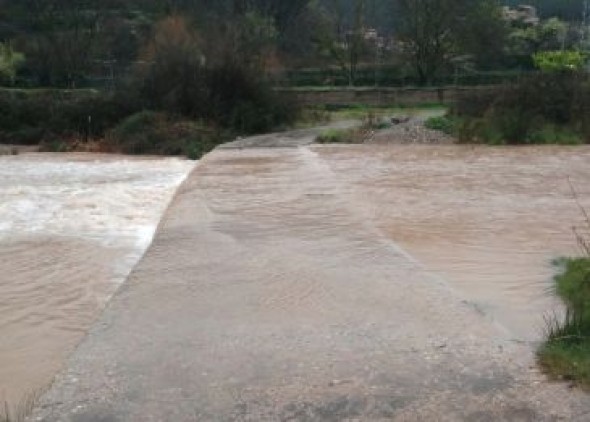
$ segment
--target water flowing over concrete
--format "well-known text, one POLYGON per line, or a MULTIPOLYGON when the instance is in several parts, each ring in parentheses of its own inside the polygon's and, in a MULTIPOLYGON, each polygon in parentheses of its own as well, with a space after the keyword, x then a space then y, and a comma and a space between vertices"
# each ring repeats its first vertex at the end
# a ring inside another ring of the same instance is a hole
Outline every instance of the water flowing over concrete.
POLYGON ((588 420, 590 403, 585 393, 547 382, 534 366, 534 345, 528 341, 538 337, 532 313, 552 305, 542 298, 550 273, 545 260, 572 251, 567 232, 577 213, 561 177, 571 175, 581 185, 588 185, 590 149, 496 149, 460 147, 316 147, 295 139, 289 148, 270 148, 267 136, 261 145, 246 139, 243 149, 220 149, 207 156, 180 188, 150 248, 42 400, 34 417, 48 421, 336 420, 474 420, 588 420), (522 316, 518 309, 521 304, 528 305, 522 316))
POLYGON ((131 159, 123 157, 80 154, 55 155, 49 154, 27 154, 0 158, 0 402, 17 403, 22 396, 37 391, 49 382, 98 316, 111 296, 125 279, 148 247, 161 216, 177 187, 193 167, 194 163, 173 159, 131 159))
POLYGON ((552 264, 553 259, 580 254, 571 226, 584 226, 583 215, 573 197, 571 185, 575 187, 582 205, 590 208, 590 191, 587 184, 590 179, 590 149, 561 147, 492 148, 483 146, 401 146, 396 148, 382 147, 315 148, 317 152, 347 189, 352 205, 386 237, 395 241, 424 265, 441 276, 487 317, 499 322, 511 331, 516 339, 527 341, 540 340, 544 315, 559 311, 561 307, 551 290, 556 269, 552 264))

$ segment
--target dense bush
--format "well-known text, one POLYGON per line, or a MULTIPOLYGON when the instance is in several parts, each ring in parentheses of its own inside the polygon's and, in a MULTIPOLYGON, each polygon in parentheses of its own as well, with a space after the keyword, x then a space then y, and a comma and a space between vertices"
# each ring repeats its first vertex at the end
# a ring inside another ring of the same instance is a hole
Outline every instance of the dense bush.
POLYGON ((174 65, 159 65, 150 70, 142 84, 141 91, 145 101, 152 108, 181 114, 193 118, 204 118, 219 126, 230 129, 241 134, 261 133, 293 122, 297 111, 294 105, 288 103, 273 91, 270 85, 259 73, 232 61, 228 60, 213 66, 207 67, 189 57, 184 60, 177 56, 168 56, 174 65))
POLYGON ((560 72, 572 70, 580 70, 584 67, 585 59, 584 54, 578 51, 569 51, 567 50, 563 51, 545 51, 539 52, 533 55, 533 59, 536 66, 544 72, 560 72))
POLYGON ((222 38, 217 42, 218 51, 212 50, 206 58, 199 36, 192 30, 184 18, 171 16, 157 25, 153 39, 147 47, 145 60, 150 65, 139 70, 136 75, 138 85, 145 104, 150 108, 178 114, 195 119, 204 119, 217 126, 230 129, 240 134, 248 134, 264 132, 292 122, 296 113, 295 106, 287 103, 274 92, 259 62, 254 63, 238 51, 228 50, 228 40, 222 38))
POLYGON ((210 60, 201 53, 199 39, 183 18, 169 17, 158 24, 153 39, 146 47, 144 58, 126 87, 120 87, 116 92, 47 90, 0 90, 0 143, 29 144, 42 144, 52 150, 63 150, 65 146, 89 140, 100 141, 107 135, 108 146, 121 152, 159 154, 183 154, 198 157, 218 142, 220 132, 239 134, 261 133, 292 123, 296 115, 296 107, 287 103, 273 90, 260 66, 238 59, 230 54, 221 53, 210 60), (156 112, 140 112, 147 109, 156 112))
POLYGON ((253 61, 256 51, 243 52, 243 25, 230 26, 205 56, 206 45, 185 17, 173 15, 160 20, 154 27, 154 32, 144 47, 136 68, 124 87, 119 86, 116 92, 47 90, 0 90, 0 143, 41 144, 52 150, 60 150, 87 140, 101 142, 108 133, 108 144, 123 152, 163 154, 186 154, 197 158, 219 139, 218 132, 241 134, 261 133, 292 123, 296 115, 296 108, 274 92, 265 75, 263 57, 253 61), (160 113, 144 112, 140 110, 153 110, 160 113))
POLYGON ((490 91, 461 96, 450 113, 459 122, 456 126, 456 135, 464 142, 479 141, 512 144, 547 143, 574 143, 587 142, 590 138, 590 79, 585 73, 566 71, 562 72, 540 73, 523 79, 520 83, 490 91))
POLYGON ((85 91, 78 93, 71 93, 60 91, 41 91, 28 93, 21 91, 2 91, 0 95, 0 143, 29 144, 36 144, 57 137, 70 137, 85 138, 102 137, 108 128, 112 127, 125 117, 139 109, 140 103, 129 95, 107 94, 99 94, 95 92, 85 91))
POLYGON ((212 135, 213 130, 204 131, 203 127, 222 128, 240 134, 263 132, 292 122, 295 115, 295 108, 284 102, 261 77, 249 69, 236 64, 222 63, 206 69, 199 63, 192 61, 190 66, 198 66, 198 74, 186 69, 179 74, 171 74, 173 66, 159 67, 127 89, 115 92, 42 90, 37 91, 11 90, 0 91, 0 143, 62 145, 64 140, 85 140, 102 139, 108 132, 110 141, 122 141, 120 151, 134 153, 183 154, 198 156, 216 142, 218 135, 212 135), (164 113, 137 113, 147 107, 164 113), (184 116, 181 119, 170 119, 164 115, 184 116), (190 120, 207 122, 203 124, 190 123, 190 120))
POLYGON ((448 116, 437 116, 429 118, 425 122, 425 127, 432 130, 437 130, 447 134, 452 134, 455 132, 456 122, 455 120, 448 116))
POLYGON ((128 117, 107 133, 107 145, 114 151, 132 154, 177 155, 185 155, 192 159, 197 159, 210 150, 222 139, 220 135, 196 122, 174 118, 167 114, 149 111, 143 111, 128 117))
POLYGON ((328 129, 320 134, 316 139, 316 142, 321 144, 344 143, 348 144, 351 143, 359 143, 355 138, 355 131, 347 129, 328 129))
POLYGON ((207 103, 209 107, 207 115, 222 126, 227 127, 244 134, 261 133, 293 122, 297 113, 297 107, 275 93, 268 82, 254 70, 240 65, 229 58, 208 71, 208 94, 207 103))

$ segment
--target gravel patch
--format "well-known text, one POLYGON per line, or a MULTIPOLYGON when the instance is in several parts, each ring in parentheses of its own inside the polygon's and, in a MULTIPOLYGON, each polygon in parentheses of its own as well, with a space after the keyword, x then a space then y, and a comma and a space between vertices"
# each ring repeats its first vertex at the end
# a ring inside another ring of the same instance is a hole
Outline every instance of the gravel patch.
POLYGON ((442 132, 429 129, 425 127, 426 117, 412 117, 405 122, 395 124, 390 128, 377 131, 364 143, 371 144, 451 144, 455 142, 454 138, 442 132))

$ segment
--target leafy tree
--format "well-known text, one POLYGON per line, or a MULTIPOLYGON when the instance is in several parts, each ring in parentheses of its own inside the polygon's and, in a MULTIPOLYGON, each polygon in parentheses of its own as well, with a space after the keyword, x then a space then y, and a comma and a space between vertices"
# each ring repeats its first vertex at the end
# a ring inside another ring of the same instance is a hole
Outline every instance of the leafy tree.
POLYGON ((568 30, 568 25, 557 18, 551 18, 536 26, 529 26, 522 28, 517 28, 513 30, 508 39, 508 50, 513 54, 525 56, 529 56, 540 51, 563 49, 566 46, 565 43, 568 30))
POLYGON ((458 23, 455 29, 457 44, 457 54, 470 55, 475 63, 479 68, 488 69, 496 68, 502 65, 505 54, 505 48, 509 32, 508 24, 503 19, 502 11, 497 0, 480 0, 474 2, 472 6, 467 9, 465 17, 458 23))

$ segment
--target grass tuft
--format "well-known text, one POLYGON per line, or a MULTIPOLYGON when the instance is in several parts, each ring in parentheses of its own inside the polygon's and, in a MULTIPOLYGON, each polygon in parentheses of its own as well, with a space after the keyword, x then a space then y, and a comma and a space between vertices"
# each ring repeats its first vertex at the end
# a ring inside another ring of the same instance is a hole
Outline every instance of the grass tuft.
POLYGON ((342 143, 346 144, 355 143, 360 143, 355 136, 359 129, 328 129, 323 132, 317 137, 316 142, 322 144, 327 144, 342 143))
POLYGON ((3 407, 0 403, 0 422, 22 422, 26 421, 28 416, 30 415, 34 408, 40 395, 40 392, 33 392, 26 395, 14 406, 11 406, 5 401, 3 407))
POLYGON ((425 122, 425 127, 428 129, 439 131, 449 135, 454 135, 456 131, 456 125, 457 123, 455 119, 448 115, 446 116, 437 116, 429 118, 425 122))

